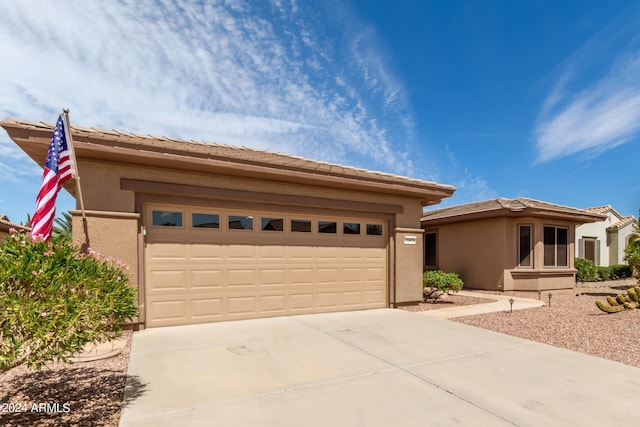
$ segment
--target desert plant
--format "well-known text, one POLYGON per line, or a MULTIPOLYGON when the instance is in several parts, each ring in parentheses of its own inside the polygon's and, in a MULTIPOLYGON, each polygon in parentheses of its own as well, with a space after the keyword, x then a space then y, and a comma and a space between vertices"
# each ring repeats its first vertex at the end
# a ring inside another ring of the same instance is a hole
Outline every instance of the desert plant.
POLYGON ((601 310, 607 313, 614 313, 637 308, 639 304, 640 296, 640 286, 636 286, 627 290, 627 295, 618 294, 615 299, 608 295, 607 298, 608 306, 599 300, 595 301, 597 307, 601 310))
POLYGON ((575 268, 577 269, 576 280, 579 282, 592 282, 598 280, 598 268, 590 261, 585 259, 579 258, 575 258, 575 268))
POLYGON ((59 238, 46 242, 41 239, 32 240, 28 235, 10 230, 11 234, 0 247, 0 306, 3 312, 0 318, 0 373, 21 364, 38 369, 51 360, 65 361, 89 343, 103 342, 118 336, 124 322, 137 316, 136 290, 129 286, 126 266, 118 260, 103 257, 91 250, 86 255, 69 241, 59 238))
POLYGON ((430 270, 423 273, 423 284, 425 301, 430 300, 434 303, 443 295, 446 293, 457 292, 463 288, 463 282, 456 273, 446 273, 440 270, 430 270))

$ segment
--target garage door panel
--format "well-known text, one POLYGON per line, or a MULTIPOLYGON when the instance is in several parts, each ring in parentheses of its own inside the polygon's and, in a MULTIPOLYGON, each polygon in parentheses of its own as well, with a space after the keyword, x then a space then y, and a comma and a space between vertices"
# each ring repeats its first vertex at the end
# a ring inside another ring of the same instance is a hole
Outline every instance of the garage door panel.
POLYGON ((339 292, 336 291, 332 292, 318 292, 317 297, 317 307, 322 309, 331 307, 335 308, 339 306, 340 296, 339 292))
MULTIPOLYGON (((212 209, 219 218, 219 228, 193 228, 191 222, 191 212, 197 209, 186 206, 164 207, 163 211, 184 211, 185 222, 182 227, 148 227, 145 248, 145 280, 147 316, 147 327, 286 315, 386 307, 387 289, 387 253, 385 236, 367 236, 365 224, 379 220, 360 220, 362 235, 342 235, 342 219, 336 218, 337 234, 321 234, 317 232, 317 221, 331 219, 311 217, 312 233, 291 231, 291 216, 270 213, 229 211, 234 215, 244 214, 253 216, 253 230, 227 230, 229 213, 221 209, 212 209), (283 230, 262 231, 260 226, 262 217, 283 218, 283 230)), ((350 217, 349 223, 357 221, 350 217)))
POLYGON ((226 245, 227 250, 226 259, 230 261, 241 260, 246 260, 253 261, 258 258, 257 249, 259 249, 255 246, 249 245, 226 245))
POLYGON ((259 301, 260 309, 260 313, 265 314, 286 314, 287 310, 287 297, 284 295, 267 295, 260 297, 259 301))
POLYGON ((187 248, 184 244, 172 243, 157 243, 152 245, 148 245, 148 250, 151 251, 150 258, 157 261, 168 260, 174 261, 175 260, 183 260, 187 259, 187 254, 186 252, 187 248))
POLYGON ((340 268, 318 268, 316 271, 317 282, 319 285, 336 284, 340 282, 340 268))
POLYGON ((213 270, 190 270, 191 278, 190 282, 192 289, 202 289, 206 288, 213 289, 221 289, 223 281, 223 269, 215 269, 213 270))
POLYGON ((218 298, 195 298, 191 300, 191 316, 197 319, 209 318, 213 319, 222 317, 224 314, 224 299, 220 297, 218 298))
POLYGON ((256 313, 257 303, 257 297, 253 296, 241 296, 237 297, 227 297, 227 314, 231 316, 236 315, 246 315, 248 314, 253 315, 256 313))
POLYGON ((362 305, 364 298, 364 292, 359 290, 349 291, 346 290, 342 292, 342 306, 348 307, 349 306, 358 306, 362 305))
POLYGON ((183 270, 152 270, 149 278, 154 284, 153 290, 157 291, 178 290, 186 290, 188 283, 186 280, 186 272, 183 270))
POLYGON ((289 272, 290 274, 290 281, 289 283, 293 286, 314 285, 314 268, 290 268, 289 272))
POLYGON ((238 269, 228 268, 226 276, 226 286, 229 290, 236 288, 244 289, 251 288, 255 288, 257 285, 257 271, 254 269, 238 269))
POLYGON ((286 268, 274 268, 272 269, 263 269, 259 270, 259 275, 260 279, 259 282, 260 286, 265 287, 285 287, 289 280, 286 268))
POLYGON ((212 262, 219 261, 224 259, 223 247, 219 245, 203 244, 193 244, 189 246, 190 250, 190 259, 194 261, 212 262))
POLYGON ((183 299, 180 300, 156 301, 149 303, 149 307, 150 313, 155 322, 166 322, 178 324, 187 319, 187 301, 183 299))

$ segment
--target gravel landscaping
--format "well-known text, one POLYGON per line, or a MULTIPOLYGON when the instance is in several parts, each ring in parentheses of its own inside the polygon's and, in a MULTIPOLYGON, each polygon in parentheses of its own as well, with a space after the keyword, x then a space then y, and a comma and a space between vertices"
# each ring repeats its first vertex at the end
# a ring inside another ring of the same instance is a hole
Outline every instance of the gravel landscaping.
MULTIPOLYGON (((120 355, 104 360, 74 364, 54 363, 39 372, 30 371, 24 367, 19 367, 0 375, 0 402, 3 406, 0 415, 0 426, 58 426, 63 425, 92 426, 117 426, 119 421, 128 365, 131 331, 126 331, 127 344, 120 355)), ((640 368, 640 310, 631 310, 614 314, 604 314, 595 305, 595 299, 604 300, 606 295, 622 292, 636 281, 628 280, 607 283, 583 284, 571 290, 552 291, 551 305, 539 308, 486 314, 452 319, 458 322, 592 355, 640 368)), ((426 303, 402 308, 409 311, 431 310, 464 305, 488 303, 490 299, 468 297, 452 294, 434 304, 426 303)), ((537 299, 539 293, 525 292, 507 292, 506 295, 537 299)), ((145 384, 136 384, 136 396, 145 393, 145 384)), ((547 302, 549 292, 545 291, 541 296, 547 302)), ((484 292, 489 298, 492 292, 484 292)))
MULTIPOLYGON (((128 365, 131 337, 131 331, 125 331, 124 336, 127 340, 127 344, 119 355, 111 358, 96 361, 71 364, 53 363, 38 372, 28 370, 25 366, 20 366, 0 375, 0 403, 2 407, 0 411, 0 425, 5 426, 117 426, 119 422, 128 365)), ((144 384, 138 390, 144 393, 144 384)))
MULTIPOLYGON (((640 368, 640 310, 629 310, 619 313, 607 314, 599 310, 595 304, 596 299, 605 300, 607 294, 626 293, 626 288, 635 284, 633 280, 603 283, 583 284, 572 290, 551 291, 551 306, 524 310, 517 310, 512 313, 501 312, 451 319, 458 322, 491 330, 619 362, 640 368)), ((507 294, 538 299, 538 293, 514 292, 507 294)), ((548 303, 548 291, 542 292, 542 299, 548 303)))

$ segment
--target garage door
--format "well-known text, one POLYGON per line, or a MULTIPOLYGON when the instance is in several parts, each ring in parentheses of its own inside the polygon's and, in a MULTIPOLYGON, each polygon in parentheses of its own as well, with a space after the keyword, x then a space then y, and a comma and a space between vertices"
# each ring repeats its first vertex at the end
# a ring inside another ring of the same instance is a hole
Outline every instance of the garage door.
POLYGON ((344 217, 237 209, 220 209, 182 206, 146 204, 145 209, 145 290, 146 322, 148 327, 175 325, 298 314, 378 308, 387 307, 387 223, 379 218, 344 217))

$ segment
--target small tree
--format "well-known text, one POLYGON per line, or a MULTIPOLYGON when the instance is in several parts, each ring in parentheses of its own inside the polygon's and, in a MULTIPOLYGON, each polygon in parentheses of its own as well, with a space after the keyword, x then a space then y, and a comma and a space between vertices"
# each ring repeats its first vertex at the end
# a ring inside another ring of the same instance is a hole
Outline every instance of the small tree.
POLYGON ((57 217, 54 219, 54 223, 52 235, 54 237, 59 237, 64 238, 70 240, 72 239, 72 218, 71 214, 67 212, 63 212, 61 217, 57 217))
POLYGON ((136 290, 128 285, 127 267, 119 261, 111 258, 105 258, 90 250, 88 254, 84 254, 68 240, 58 238, 48 242, 37 239, 33 240, 27 235, 10 230, 11 234, 0 248, 0 306, 2 311, 0 319, 0 372, 25 363, 31 368, 39 369, 50 360, 65 361, 89 343, 103 342, 117 337, 121 332, 121 326, 124 322, 137 316, 136 290))
POLYGON ((629 265, 632 269, 635 277, 640 279, 640 220, 636 220, 634 225, 634 229, 635 233, 630 236, 629 243, 625 250, 625 260, 629 265))
POLYGON ((423 272, 423 284, 425 300, 431 300, 434 304, 444 293, 457 292, 461 290, 463 286, 463 282, 456 273, 445 273, 439 270, 434 270, 430 271, 423 272))

